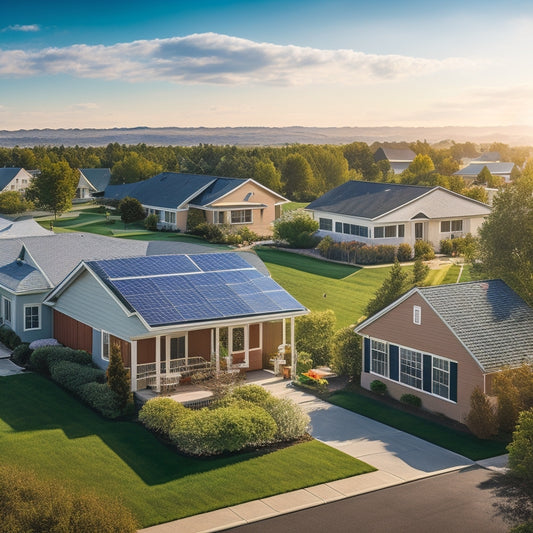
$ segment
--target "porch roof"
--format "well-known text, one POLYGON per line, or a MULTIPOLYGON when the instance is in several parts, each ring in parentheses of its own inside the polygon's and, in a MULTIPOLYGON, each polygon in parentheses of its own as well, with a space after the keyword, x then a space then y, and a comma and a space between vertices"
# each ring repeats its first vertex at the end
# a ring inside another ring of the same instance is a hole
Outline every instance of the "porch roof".
POLYGON ((210 254, 191 254, 139 257, 86 262, 86 267, 105 284, 130 312, 136 313, 150 328, 243 317, 257 317, 271 314, 290 313, 300 314, 308 310, 272 279, 260 272, 235 253, 214 253, 210 254))

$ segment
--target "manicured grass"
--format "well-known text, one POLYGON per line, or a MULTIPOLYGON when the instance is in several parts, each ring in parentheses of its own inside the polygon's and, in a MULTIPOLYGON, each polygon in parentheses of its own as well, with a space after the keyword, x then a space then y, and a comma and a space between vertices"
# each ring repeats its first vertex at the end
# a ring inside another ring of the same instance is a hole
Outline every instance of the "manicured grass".
POLYGON ((455 264, 448 267, 448 268, 444 277, 441 282, 441 284, 450 284, 457 283, 460 271, 460 266, 455 264))
POLYGON ((0 378, 0 457, 3 464, 11 464, 34 471, 40 477, 58 479, 71 490, 92 491, 105 498, 118 499, 136 515, 143 527, 300 488, 375 470, 370 466, 314 440, 262 455, 244 454, 212 459, 193 459, 178 455, 171 447, 165 446, 139 424, 133 422, 104 420, 51 382, 33 373, 0 378))
POLYGON ((444 283, 445 278, 447 275, 451 266, 452 265, 447 265, 438 269, 433 269, 429 271, 428 275, 424 281, 424 284, 429 285, 439 285, 444 283))
POLYGON ((308 202, 287 202, 289 203, 282 204, 282 211, 285 212, 302 208, 304 208, 310 203, 308 202))
POLYGON ((473 460, 479 460, 500 455, 507 453, 506 448, 508 441, 489 441, 481 440, 468 433, 446 427, 435 422, 430 421, 410 413, 399 410, 353 391, 341 391, 333 393, 329 398, 329 402, 408 433, 469 458, 473 460))

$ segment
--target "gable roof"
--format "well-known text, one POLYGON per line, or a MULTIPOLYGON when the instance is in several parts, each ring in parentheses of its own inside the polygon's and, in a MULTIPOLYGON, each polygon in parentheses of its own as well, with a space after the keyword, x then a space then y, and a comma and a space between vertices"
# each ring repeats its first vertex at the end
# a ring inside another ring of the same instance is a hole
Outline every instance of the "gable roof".
POLYGON ((472 162, 499 162, 501 157, 500 156, 499 152, 494 151, 492 152, 487 152, 483 153, 479 156, 476 158, 472 159, 471 163, 472 162))
POLYGON ((206 206, 214 202, 244 184, 247 180, 238 178, 216 177, 213 182, 198 195, 191 200, 191 203, 198 206, 206 206))
POLYGON ((374 154, 375 161, 386 159, 390 162, 405 162, 409 163, 413 161, 416 155, 412 150, 408 149, 400 149, 380 147, 374 154))
POLYGON ((94 189, 95 192, 100 192, 104 191, 109 184, 111 177, 111 170, 108 168, 80 168, 79 170, 80 172, 94 189))
POLYGON ((375 321, 416 292, 426 301, 476 360, 485 372, 493 372, 506 365, 517 366, 526 361, 531 362, 533 357, 533 310, 508 286, 500 279, 417 288, 413 289, 384 310, 357 326, 358 333, 371 323, 375 321))
POLYGON ((389 212, 432 191, 436 187, 431 187, 375 182, 349 181, 329 191, 309 204, 306 209, 353 216, 363 218, 372 219, 389 212))
POLYGON ((53 232, 45 229, 32 218, 25 218, 14 220, 10 220, 0 217, 0 239, 4 239, 39 235, 43 236, 52 234, 53 232))
POLYGON ((515 166, 513 162, 488 162, 484 163, 471 163, 462 169, 454 173, 454 175, 463 176, 478 176, 484 167, 487 167, 491 174, 496 175, 510 175, 512 171, 514 166, 515 166))
MULTIPOLYGON (((137 314, 149 328, 235 318, 291 313, 304 314, 307 310, 271 278, 264 275, 235 253, 219 253, 169 255, 92 261, 86 262, 82 265, 101 281, 123 305, 129 311, 137 314)), ((49 302, 56 300, 74 279, 68 279, 47 298, 49 302)))
POLYGON ((4 189, 15 177, 23 168, 11 168, 5 167, 0 169, 0 190, 4 189))

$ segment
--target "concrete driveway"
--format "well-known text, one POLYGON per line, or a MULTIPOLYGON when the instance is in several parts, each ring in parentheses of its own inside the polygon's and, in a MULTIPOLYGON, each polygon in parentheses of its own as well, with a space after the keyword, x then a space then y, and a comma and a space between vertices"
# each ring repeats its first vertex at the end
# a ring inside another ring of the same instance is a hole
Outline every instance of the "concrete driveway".
POLYGON ((16 365, 7 358, 0 358, 0 377, 13 375, 21 373, 23 370, 22 368, 16 365))

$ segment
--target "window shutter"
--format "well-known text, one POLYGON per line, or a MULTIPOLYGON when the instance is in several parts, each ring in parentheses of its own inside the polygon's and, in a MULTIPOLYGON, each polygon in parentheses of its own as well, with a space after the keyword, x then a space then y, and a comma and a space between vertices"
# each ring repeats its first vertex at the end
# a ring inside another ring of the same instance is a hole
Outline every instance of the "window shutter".
POLYGON ((425 354, 423 356, 423 390, 430 393, 432 392, 432 356, 425 354))
POLYGON ((389 378, 395 381, 399 381, 399 347, 395 345, 389 344, 389 378))
POLYGON ((364 338, 364 371, 366 372, 370 372, 370 347, 371 343, 369 338, 364 338))
POLYGON ((450 362, 450 374, 449 378, 450 382, 449 381, 450 400, 457 402, 457 378, 458 364, 455 362, 450 362))

